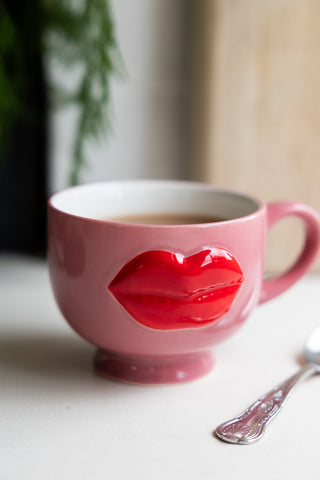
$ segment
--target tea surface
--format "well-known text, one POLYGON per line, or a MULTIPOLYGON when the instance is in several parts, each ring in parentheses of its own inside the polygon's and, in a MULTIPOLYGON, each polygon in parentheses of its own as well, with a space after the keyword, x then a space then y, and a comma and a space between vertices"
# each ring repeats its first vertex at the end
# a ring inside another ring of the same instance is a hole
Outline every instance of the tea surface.
POLYGON ((181 225, 198 224, 219 222, 227 219, 221 217, 204 215, 192 214, 182 214, 160 213, 155 213, 151 214, 143 214, 127 215, 119 216, 111 218, 107 218, 106 220, 135 224, 165 225, 181 225))

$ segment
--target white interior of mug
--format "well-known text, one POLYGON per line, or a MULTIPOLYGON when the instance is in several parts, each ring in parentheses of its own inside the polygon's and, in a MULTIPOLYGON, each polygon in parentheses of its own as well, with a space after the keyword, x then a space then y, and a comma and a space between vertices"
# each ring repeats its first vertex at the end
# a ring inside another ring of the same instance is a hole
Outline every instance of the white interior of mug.
POLYGON ((158 180, 131 180, 129 181, 119 181, 81 185, 58 192, 51 197, 50 204, 56 209, 69 214, 92 219, 112 219, 118 216, 153 214, 173 214, 204 215, 221 217, 227 220, 243 217, 252 214, 262 207, 261 202, 255 198, 231 191, 220 189, 204 183, 158 180))

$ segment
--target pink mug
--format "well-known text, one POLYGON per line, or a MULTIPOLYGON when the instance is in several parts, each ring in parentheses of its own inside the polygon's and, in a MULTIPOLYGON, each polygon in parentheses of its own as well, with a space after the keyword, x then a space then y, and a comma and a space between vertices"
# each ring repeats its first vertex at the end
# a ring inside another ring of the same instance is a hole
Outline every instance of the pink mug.
POLYGON ((234 333, 248 317, 254 307, 284 292, 310 268, 318 253, 320 242, 320 223, 318 214, 310 207, 300 203, 282 202, 266 205, 254 197, 200 183, 177 181, 132 180, 90 184, 69 188, 53 195, 48 202, 48 259, 51 282, 57 303, 67 322, 84 338, 98 347, 95 362, 96 370, 106 376, 129 382, 144 384, 177 383, 195 379, 209 372, 213 365, 212 347, 234 333), (277 278, 263 280, 266 232, 277 220, 290 215, 298 216, 303 222, 306 234, 304 248, 292 267, 277 278), (181 220, 176 224, 133 223, 120 217, 148 216, 153 215, 156 220, 159 215, 205 217, 199 224, 181 220), (222 221, 213 221, 214 217, 220 217, 222 221))

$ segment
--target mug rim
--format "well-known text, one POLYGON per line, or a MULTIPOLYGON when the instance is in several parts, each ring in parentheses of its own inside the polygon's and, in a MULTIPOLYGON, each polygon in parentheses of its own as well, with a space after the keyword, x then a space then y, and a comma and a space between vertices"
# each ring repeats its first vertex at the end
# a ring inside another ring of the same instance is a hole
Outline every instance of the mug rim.
POLYGON ((167 179, 126 179, 122 180, 115 180, 84 183, 64 188, 57 191, 50 195, 47 202, 48 208, 64 216, 76 218, 83 221, 92 222, 99 224, 140 228, 161 228, 198 227, 216 226, 224 224, 248 220, 255 217, 261 211, 265 210, 265 203, 258 197, 235 189, 231 189, 218 186, 206 182, 185 180, 167 179), (60 197, 70 192, 79 192, 79 190, 83 190, 101 188, 104 186, 112 187, 121 187, 138 186, 142 186, 146 185, 151 186, 172 186, 177 185, 180 189, 182 186, 209 192, 215 192, 219 194, 223 194, 241 199, 251 201, 255 208, 252 212, 233 218, 210 222, 179 224, 162 224, 132 223, 113 219, 103 218, 96 218, 92 216, 78 214, 69 212, 60 206, 55 205, 55 201, 60 197))

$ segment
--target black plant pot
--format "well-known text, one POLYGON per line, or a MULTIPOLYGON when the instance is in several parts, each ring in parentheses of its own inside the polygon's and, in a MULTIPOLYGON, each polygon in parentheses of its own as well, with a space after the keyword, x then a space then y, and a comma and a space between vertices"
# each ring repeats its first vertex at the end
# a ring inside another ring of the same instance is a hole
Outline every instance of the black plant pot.
POLYGON ((6 0, 4 4, 14 23, 17 34, 16 43, 17 55, 6 59, 11 75, 19 80, 21 87, 19 92, 22 106, 22 112, 14 118, 14 122, 7 135, 2 140, 0 171, 0 251, 15 251, 43 255, 45 252, 46 238, 47 162, 47 103, 46 86, 41 49, 41 13, 38 1, 24 2, 12 0, 6 0))

